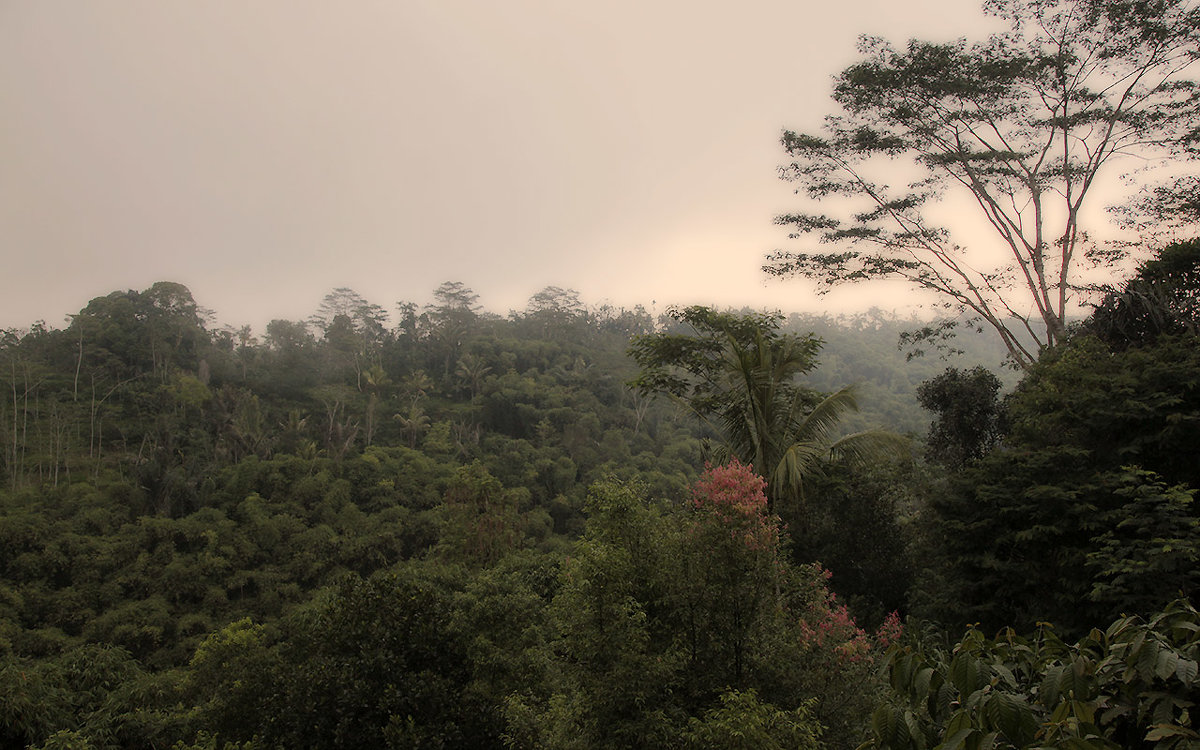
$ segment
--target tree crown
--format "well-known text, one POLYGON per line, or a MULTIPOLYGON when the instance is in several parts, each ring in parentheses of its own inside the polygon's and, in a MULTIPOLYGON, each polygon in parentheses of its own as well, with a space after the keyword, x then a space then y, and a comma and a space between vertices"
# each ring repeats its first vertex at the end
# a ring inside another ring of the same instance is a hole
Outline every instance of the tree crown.
POLYGON ((811 234, 839 248, 831 252, 775 252, 764 269, 772 274, 813 278, 822 292, 842 283, 898 278, 935 294, 959 312, 994 328, 1019 366, 1028 367, 1042 349, 1059 344, 1066 332, 1066 317, 1084 288, 1079 276, 1085 269, 1120 260, 1128 248, 1102 248, 1092 240, 1081 212, 1111 162, 1134 155, 1140 164, 1162 165, 1193 156, 1200 128, 1200 96, 1190 68, 1200 56, 1200 13, 1189 0, 994 0, 984 3, 985 12, 1010 22, 1010 30, 977 42, 932 43, 914 40, 901 50, 876 37, 861 40, 863 59, 842 71, 832 95, 841 112, 826 119, 823 135, 784 132, 783 145, 791 160, 780 172, 811 200, 846 199, 857 206, 837 215, 801 212, 777 216, 777 223, 792 227, 792 238, 811 234), (957 242, 949 227, 934 223, 928 209, 952 189, 967 195, 999 243, 976 252, 957 242), (880 170, 880 162, 907 159, 917 175, 905 185, 892 185, 897 173, 880 170))

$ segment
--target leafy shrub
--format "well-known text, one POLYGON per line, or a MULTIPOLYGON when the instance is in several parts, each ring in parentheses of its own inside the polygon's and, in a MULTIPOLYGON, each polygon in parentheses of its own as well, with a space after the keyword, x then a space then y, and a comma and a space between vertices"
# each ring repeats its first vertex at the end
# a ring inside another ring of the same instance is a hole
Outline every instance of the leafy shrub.
POLYGON ((1159 750, 1200 747, 1200 738, 1193 716, 1200 693, 1200 612, 1181 599, 1147 620, 1123 616, 1104 630, 1094 629, 1076 643, 1067 643, 1045 622, 1030 636, 1020 636, 1008 628, 992 640, 972 627, 950 652, 912 638, 893 648, 886 660, 890 689, 888 699, 873 712, 870 739, 859 748, 896 750, 1010 748, 1069 748, 1073 750, 1117 750, 1121 748, 1152 748, 1159 750))

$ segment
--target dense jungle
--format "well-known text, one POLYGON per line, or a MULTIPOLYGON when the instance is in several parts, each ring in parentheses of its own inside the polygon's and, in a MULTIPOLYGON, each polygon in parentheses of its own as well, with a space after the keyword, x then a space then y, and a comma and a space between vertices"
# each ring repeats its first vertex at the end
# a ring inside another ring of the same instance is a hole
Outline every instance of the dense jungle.
POLYGON ((876 313, 843 319, 692 307, 660 313, 586 306, 573 291, 549 287, 505 317, 483 311, 473 290, 448 281, 425 307, 400 302, 395 317, 346 288, 332 291, 307 321, 272 320, 263 337, 213 323, 185 286, 169 282, 92 299, 60 329, 42 323, 3 334, 0 421, 0 729, 4 747, 776 747, 937 746, 940 737, 1032 736, 1045 725, 1100 748, 1098 737, 1161 735, 1162 746, 1190 746, 1200 620, 1193 609, 1200 530, 1194 499, 1200 406, 1195 298, 1198 244, 1171 246, 1026 373, 1000 368, 1005 352, 985 337, 959 336, 957 353, 909 358, 896 340, 918 322, 876 313))
MULTIPOLYGON (((841 317, 699 306, 625 308, 587 302, 574 290, 548 286, 508 313, 487 310, 469 285, 448 280, 424 303, 370 301, 348 287, 332 289, 305 320, 273 319, 263 330, 225 325, 175 280, 92 298, 63 322, 0 331, 0 750, 352 748, 1031 750, 1200 749, 1200 508, 1200 239, 1200 79, 1200 6, 1193 0, 986 0, 987 37, 898 43, 863 35, 855 61, 834 77, 831 112, 809 132, 782 131, 780 176, 795 186, 795 210, 775 217, 794 245, 764 255, 764 273, 798 281, 798 302, 848 284, 899 290, 907 318, 879 309, 841 317), (1096 217, 1111 195, 1112 231, 1096 217)), ((468 60, 458 78, 486 83, 488 100, 459 132, 434 119, 448 153, 468 153, 482 210, 458 201, 466 176, 362 151, 352 161, 429 195, 416 200, 388 187, 389 209, 348 223, 403 225, 439 201, 463 221, 461 244, 520 275, 536 266, 491 247, 492 220, 528 229, 560 208, 491 206, 492 193, 523 195, 515 176, 565 194, 589 180, 552 178, 519 150, 488 171, 482 130, 578 87, 572 67, 544 63, 562 78, 512 109, 485 56, 421 39, 436 62, 371 68, 420 73, 468 60)), ((201 229, 224 225, 204 218, 176 227, 149 202, 123 199, 122 244, 171 248, 230 277, 242 267, 211 261, 201 229)), ((36 169, 3 215, 34 219, 38 231, 12 254, 51 252, 72 210, 60 179, 36 169)), ((102 116, 65 117, 66 94, 48 106, 80 141, 97 122, 99 164, 73 179, 104 186, 118 172, 153 175, 137 136, 107 137, 102 116)), ((229 148, 245 106, 212 119, 223 159, 260 150, 314 114, 354 109, 341 94, 362 84, 341 62, 323 71, 339 94, 229 148)), ((281 182, 258 193, 230 178, 162 195, 168 205, 228 192, 240 226, 297 179, 291 154, 261 169, 281 182)), ((433 269, 431 245, 331 232, 304 238, 337 264, 368 245, 433 269)), ((288 241, 231 240, 220 258, 268 246, 258 263, 273 274, 300 235, 305 208, 283 202, 288 241)), ((520 130, 570 163, 599 139, 561 119, 520 130)), ((681 77, 718 45, 701 39, 647 102, 673 89, 741 113, 742 101, 713 98, 681 77)), ((685 174, 727 183, 700 122, 685 174)), ((596 100, 582 121, 650 123, 657 115, 596 100)), ((323 166, 303 191, 349 205, 357 199, 323 166)), ((604 206, 559 214, 581 235, 618 220, 604 206)), ((430 114, 405 111, 377 128, 416 153, 428 146, 398 127, 430 114)), ((131 118, 174 144, 156 119, 170 99, 150 98, 131 118)), ((710 262, 733 231, 678 256, 678 265, 710 262)), ((320 154, 348 158, 355 131, 333 128, 320 154)), ((557 259, 600 253, 604 233, 554 250, 557 259)), ((163 84, 173 94, 235 89, 233 68, 207 86, 163 84)), ((130 89, 125 72, 86 97, 106 101, 130 89)), ((204 160, 181 140, 167 151, 192 173, 204 160)), ((662 190, 626 179, 622 208, 662 190)), ((94 193, 75 204, 85 219, 104 213, 94 193)), ((56 143, 42 164, 74 162, 73 151, 56 143)), ((670 170, 634 148, 617 160, 670 170)), ((625 280, 655 274, 613 262, 625 280)), ((369 97, 410 103, 402 87, 369 97)), ((360 258, 358 272, 393 278, 360 258)), ((573 35, 543 34, 574 48, 573 35)))

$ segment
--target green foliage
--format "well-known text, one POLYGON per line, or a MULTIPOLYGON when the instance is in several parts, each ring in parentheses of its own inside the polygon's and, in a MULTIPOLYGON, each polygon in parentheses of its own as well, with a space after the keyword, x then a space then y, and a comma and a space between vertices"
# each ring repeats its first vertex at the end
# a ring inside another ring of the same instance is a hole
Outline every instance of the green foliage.
POLYGON ((478 461, 459 469, 447 490, 445 498, 446 524, 441 536, 440 548, 446 558, 486 565, 495 563, 522 543, 519 514, 523 500, 527 503, 529 496, 527 491, 506 490, 478 461))
MULTIPOLYGON (((666 714, 673 672, 678 668, 678 655, 666 653, 668 636, 650 622, 647 607, 660 598, 661 569, 670 560, 661 509, 646 505, 634 488, 610 484, 597 487, 589 496, 590 517, 587 534, 563 568, 561 586, 550 609, 554 624, 553 654, 558 657, 547 675, 552 693, 540 716, 523 719, 540 744, 549 747, 615 747, 662 745, 673 731, 666 714)), ((521 709, 527 716, 533 709, 521 709)))
POLYGON ((247 739, 257 734, 267 746, 307 747, 482 747, 497 744, 496 715, 482 702, 465 691, 472 675, 465 651, 466 642, 452 629, 455 617, 454 592, 460 585, 451 571, 408 568, 400 572, 345 580, 331 600, 287 621, 274 668, 267 676, 250 724, 241 726, 237 737, 247 739))
POLYGON ((90 644, 69 649, 52 658, 34 663, 5 656, 0 663, 0 723, 4 728, 0 736, 5 742, 17 747, 34 746, 48 748, 97 748, 151 747, 162 742, 172 733, 171 706, 178 694, 170 682, 147 674, 125 649, 102 645, 90 644))
POLYGON ((254 741, 240 742, 221 741, 217 735, 202 731, 197 734, 193 742, 185 742, 181 740, 172 746, 172 750, 256 750, 254 741))
POLYGON ((271 628, 241 620, 210 635, 198 648, 187 673, 188 699, 196 705, 183 724, 182 736, 207 732, 213 737, 271 747, 500 747, 501 707, 508 697, 541 682, 547 605, 557 585, 557 559, 522 552, 474 573, 435 563, 411 563, 366 579, 351 577, 271 628))
POLYGON ((1085 325, 1085 329, 1116 349, 1152 344, 1161 336, 1189 335, 1193 337, 1200 333, 1200 309, 1196 293, 1200 288, 1200 239, 1165 246, 1155 258, 1143 264, 1136 275, 1119 290, 1111 289, 1085 325))
POLYGON ((923 383, 917 390, 917 397, 922 406, 936 414, 926 441, 927 455, 931 460, 953 467, 960 467, 985 455, 999 441, 1001 430, 1001 409, 998 395, 1001 388, 1001 381, 987 369, 978 366, 968 371, 949 368, 939 376, 923 383))
POLYGON ((468 580, 457 602, 454 632, 462 634, 467 657, 473 666, 473 681, 469 690, 494 706, 503 706, 510 696, 525 693, 543 684, 546 648, 549 637, 549 604, 559 589, 561 559, 556 555, 543 555, 525 551, 508 556, 491 568, 480 571, 468 580))
POLYGON ((1042 624, 1032 636, 1020 636, 1008 628, 991 640, 974 628, 949 652, 911 637, 891 650, 886 660, 890 695, 873 713, 871 738, 860 747, 893 749, 1010 747, 1017 748, 1162 748, 1191 748, 1200 741, 1192 716, 1198 696, 1197 661, 1200 656, 1200 613, 1181 600, 1146 620, 1123 616, 1103 631, 1094 629, 1075 644, 1062 640, 1049 625, 1042 624))
POLYGON ((1193 337, 1163 336, 1150 345, 1115 352, 1096 339, 1085 335, 1041 362, 1015 392, 1008 407, 1010 430, 1008 442, 1035 447, 1077 446, 1087 451, 1089 464, 1103 470, 1133 463, 1161 474, 1168 482, 1200 486, 1200 471, 1193 457, 1200 446, 1200 386, 1195 377, 1200 368, 1200 348, 1193 337))
MULTIPOLYGON (((819 723, 836 742, 852 736, 872 687, 866 637, 827 590, 818 568, 792 566, 775 522, 682 504, 706 456, 693 422, 623 386, 637 371, 626 353, 629 337, 655 328, 646 312, 583 308, 570 290, 548 289, 506 320, 480 312, 469 289, 449 284, 425 312, 405 306, 399 327, 387 331, 383 312, 346 288, 329 295, 314 324, 273 320, 260 343, 248 328, 209 330, 189 293, 175 284, 94 299, 63 331, 41 326, 0 336, 0 481, 0 745, 48 747, 454 746, 636 744, 680 745, 737 732, 783 744, 814 736, 819 723), (588 485, 610 475, 630 484, 602 484, 588 501, 588 485)), ((815 404, 820 398, 796 383, 795 394, 815 404)))
MULTIPOLYGON (((941 591, 919 608, 945 623, 981 622, 990 629, 1010 624, 1025 629, 1040 621, 1055 621, 1069 634, 1080 635, 1093 623, 1124 613, 1148 615, 1176 596, 1194 596, 1197 516, 1191 497, 1200 483, 1195 456, 1200 447, 1199 359, 1194 335, 1141 327, 1140 311, 1118 300, 1107 314, 1105 340, 1093 332, 1095 320, 1084 324, 1081 333, 1034 365, 1005 404, 1006 432, 997 450, 938 485, 930 502, 929 558, 941 591), (1117 340, 1110 313, 1128 321, 1134 339, 1117 340)), ((1171 279, 1181 309, 1190 295, 1187 272, 1175 275, 1180 257, 1167 257, 1161 266, 1150 264, 1131 288, 1151 278, 1171 279)))
POLYGON ((188 690, 196 702, 197 724, 225 736, 238 736, 245 728, 255 726, 255 711, 269 685, 268 675, 278 667, 277 656, 268 650, 268 640, 264 627, 253 624, 249 618, 244 618, 210 633, 198 647, 190 663, 188 673, 188 690))
POLYGON ((62 685, 48 684, 41 670, 35 669, 6 653, 0 660, 0 725, 3 729, 0 735, 6 745, 24 746, 45 736, 52 730, 59 718, 67 712, 68 697, 62 685))
POLYGON ((1176 596, 1192 597, 1200 588, 1200 521, 1194 508, 1194 490, 1176 486, 1169 488, 1148 471, 1128 469, 1119 478, 1119 484, 1114 493, 1122 503, 1101 517, 1099 525, 1104 531, 1091 540, 1092 551, 1087 554, 1088 563, 1095 571, 1095 582, 1089 595, 1093 600, 1109 604, 1113 612, 1149 612, 1160 606, 1162 602, 1176 596))
POLYGON ((843 283, 898 280, 938 296, 940 302, 997 333, 1016 363, 1025 369, 1066 338, 1068 306, 1083 270, 1102 256, 1089 246, 1085 220, 1090 186, 1117 162, 1131 156, 1166 164, 1196 156, 1192 146, 1198 121, 1192 65, 1200 56, 1200 24, 1194 6, 1186 0, 1147 3, 1105 0, 990 0, 983 11, 1004 21, 1006 30, 979 41, 932 42, 912 40, 900 48, 878 38, 864 37, 860 44, 861 59, 840 73, 832 96, 837 107, 820 134, 784 133, 783 144, 790 160, 781 171, 814 203, 832 197, 836 214, 821 214, 813 207, 776 218, 793 229, 792 237, 814 234, 832 250, 776 253, 769 258, 768 272, 811 278, 824 290, 843 283), (935 224, 931 208, 950 191, 957 191, 994 230, 1005 259, 982 267, 971 249, 956 240, 952 227, 935 224), (895 159, 908 162, 903 178, 880 168, 895 159))
POLYGON ((786 711, 762 704, 753 690, 741 692, 731 690, 720 696, 720 706, 707 710, 702 718, 692 718, 684 737, 684 747, 697 749, 720 748, 731 750, 808 750, 822 747, 819 741, 821 729, 809 716, 804 706, 786 711))
POLYGON ((592 490, 588 530, 562 571, 561 587, 551 606, 553 633, 545 692, 512 697, 506 713, 517 744, 550 747, 672 746, 683 738, 694 744, 743 731, 766 742, 810 742, 821 725, 832 744, 848 744, 861 728, 855 716, 871 700, 874 643, 825 589, 825 578, 817 568, 790 564, 778 520, 766 513, 762 480, 738 465, 709 470, 696 486, 692 506, 674 509, 646 501, 634 487, 603 483, 592 490))
POLYGON ((715 414, 724 419, 732 419, 737 410, 738 396, 730 392, 730 380, 743 360, 757 353, 762 367, 772 376, 780 398, 794 399, 804 394, 791 382, 795 376, 809 372, 815 365, 821 342, 813 337, 778 333, 782 316, 758 313, 742 315, 718 312, 706 307, 694 306, 682 310, 674 309, 668 313, 676 324, 690 328, 692 333, 667 332, 642 336, 634 339, 629 351, 642 370, 633 385, 644 393, 666 393, 684 401, 700 415, 715 414))
POLYGON ((1090 623, 1124 612, 1147 614, 1180 594, 1195 590, 1193 561, 1199 540, 1191 505, 1191 491, 1166 487, 1156 474, 1132 468, 1112 472, 1092 473, 1079 449, 1045 449, 1035 451, 999 452, 954 479, 952 486, 932 503, 938 520, 938 550, 949 566, 941 603, 925 611, 950 624, 980 622, 989 629, 1011 624, 1024 629, 1041 620, 1055 621, 1072 633, 1082 632, 1090 623))
POLYGON ((839 457, 862 461, 906 454, 907 444, 901 437, 877 429, 838 438, 838 426, 843 416, 858 409, 853 387, 845 387, 826 397, 796 382, 797 377, 814 369, 821 342, 813 336, 779 333, 780 316, 723 314, 701 306, 670 313, 677 322, 692 327, 690 335, 665 332, 636 337, 629 352, 643 369, 632 385, 645 395, 663 393, 683 402, 704 421, 715 420, 713 426, 725 441, 728 455, 759 469, 768 480, 768 495, 773 501, 804 498, 804 484, 823 462, 839 457))
POLYGON ((914 578, 915 556, 923 553, 919 547, 912 551, 911 532, 906 526, 905 516, 925 501, 914 465, 884 465, 858 468, 836 467, 814 484, 802 513, 782 513, 794 543, 796 559, 816 559, 831 573, 830 586, 849 607, 859 623, 875 627, 882 623, 891 612, 907 610, 909 603, 907 595, 914 578))

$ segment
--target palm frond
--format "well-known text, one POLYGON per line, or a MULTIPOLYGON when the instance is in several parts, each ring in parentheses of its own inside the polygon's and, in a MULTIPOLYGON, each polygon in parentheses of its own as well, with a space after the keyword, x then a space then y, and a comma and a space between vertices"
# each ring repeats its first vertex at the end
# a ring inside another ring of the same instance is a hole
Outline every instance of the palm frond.
POLYGON ((804 484, 821 462, 827 458, 828 450, 822 443, 803 441, 792 443, 783 453, 782 457, 768 477, 769 482, 776 491, 785 490, 796 496, 802 496, 804 484))
POLYGON ((845 461, 858 464, 868 464, 883 461, 912 459, 912 442, 908 437, 884 430, 867 430, 846 436, 829 445, 829 459, 836 461, 845 461))
POLYGON ((729 445, 724 443, 718 443, 712 447, 709 460, 715 465, 723 465, 737 457, 732 452, 729 445))
MULTIPOLYGON (((850 385, 830 394, 807 413, 797 418, 791 433, 794 440, 814 442, 824 444, 830 443, 842 418, 847 414, 858 410, 856 386, 850 385)), ((794 408, 797 413, 804 405, 797 399, 794 408)))

